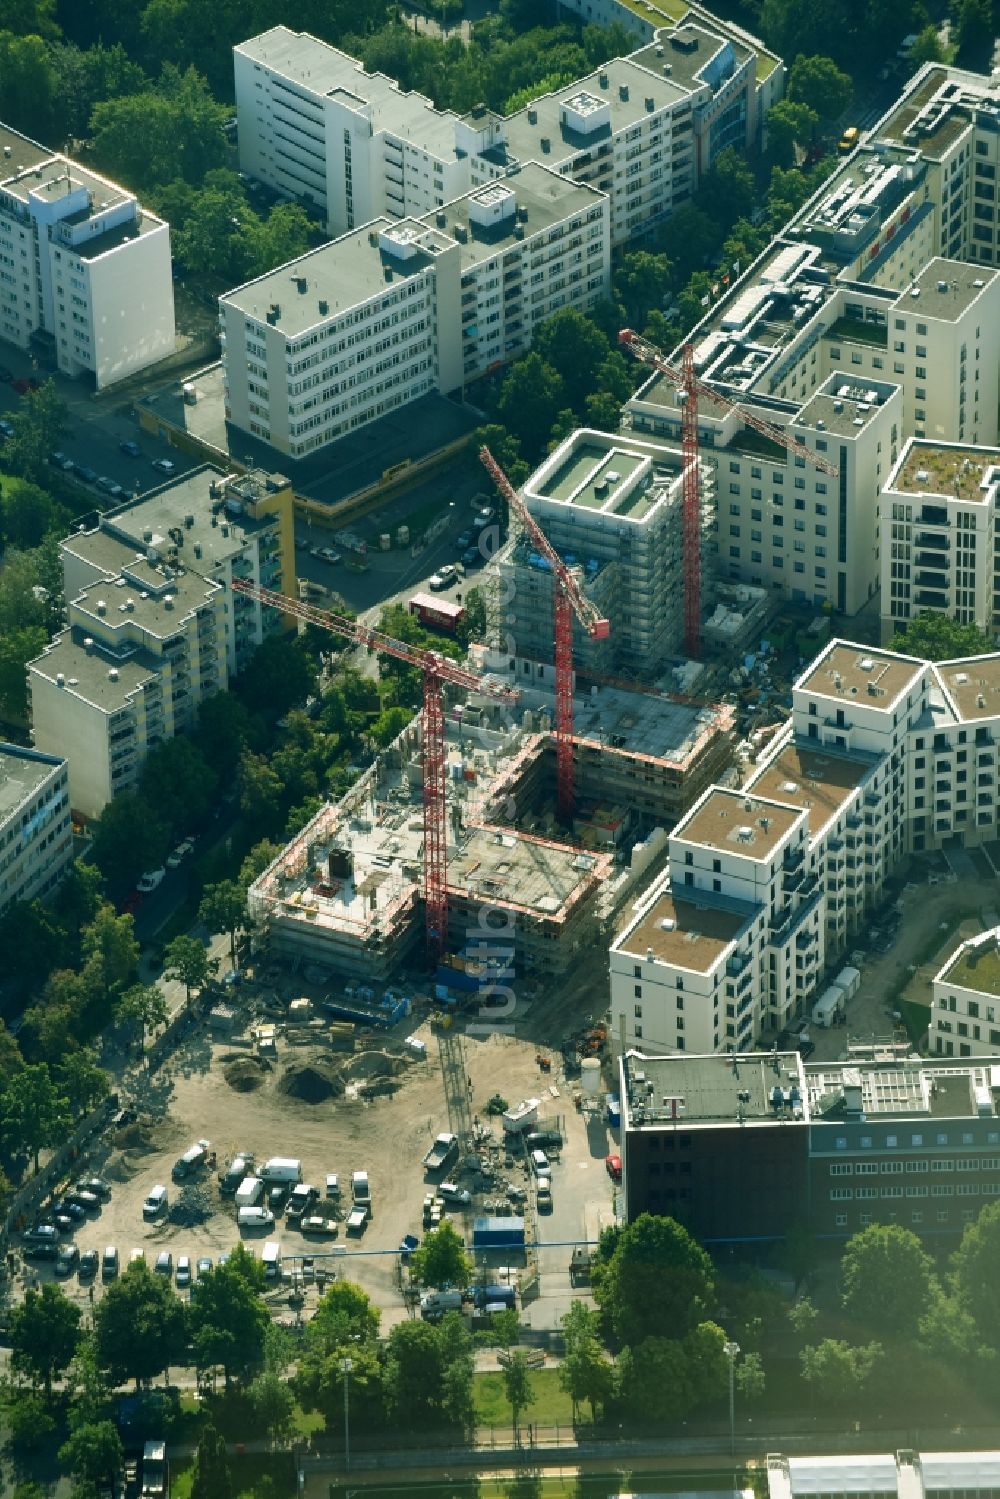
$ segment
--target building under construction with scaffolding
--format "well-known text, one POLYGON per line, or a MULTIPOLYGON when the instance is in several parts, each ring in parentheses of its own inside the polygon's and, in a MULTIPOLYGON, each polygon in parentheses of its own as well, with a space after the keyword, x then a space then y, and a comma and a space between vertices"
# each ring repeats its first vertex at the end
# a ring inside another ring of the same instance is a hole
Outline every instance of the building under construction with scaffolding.
MULTIPOLYGON (((450 961, 473 964, 483 944, 502 951, 504 965, 542 977, 565 973, 588 947, 604 953, 616 914, 667 857, 666 830, 729 764, 732 744, 731 710, 604 686, 577 704, 578 815, 569 829, 556 822, 551 680, 525 686, 513 722, 509 708, 484 696, 447 710, 447 888, 450 961)), ((338 803, 325 806, 259 877, 249 892, 251 914, 274 955, 366 984, 382 983, 423 960, 423 828, 420 720, 415 719, 338 803)))

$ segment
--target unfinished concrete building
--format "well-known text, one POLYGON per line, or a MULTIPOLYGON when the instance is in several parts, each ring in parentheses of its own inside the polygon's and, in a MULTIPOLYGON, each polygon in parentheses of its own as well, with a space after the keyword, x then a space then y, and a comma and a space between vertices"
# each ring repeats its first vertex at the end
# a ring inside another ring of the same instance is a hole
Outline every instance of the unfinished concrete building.
MULTIPOLYGON (((729 764, 732 724, 730 711, 606 687, 578 705, 578 817, 570 831, 555 823, 554 743, 547 729, 552 707, 552 684, 538 681, 524 687, 514 723, 507 707, 485 697, 447 712, 449 949, 454 960, 474 960, 483 943, 501 950, 504 965, 540 978, 565 973, 590 947, 603 952, 617 914, 667 855, 666 829, 729 764)), ((375 986, 422 962, 424 922, 422 891, 423 826, 419 720, 415 719, 337 804, 324 807, 250 888, 250 913, 273 955, 375 986)))

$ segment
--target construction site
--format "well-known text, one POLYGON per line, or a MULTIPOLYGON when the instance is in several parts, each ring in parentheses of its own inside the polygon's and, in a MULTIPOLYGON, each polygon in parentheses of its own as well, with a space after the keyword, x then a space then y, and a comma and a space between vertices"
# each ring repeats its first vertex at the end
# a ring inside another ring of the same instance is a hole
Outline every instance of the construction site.
MULTIPOLYGON (((553 684, 542 682, 521 690, 513 716, 485 696, 449 708, 445 716, 447 941, 439 956, 474 963, 480 944, 491 945, 509 966, 541 976, 563 974, 589 947, 607 947, 616 915, 666 858, 666 831, 731 762, 732 710, 612 687, 597 687, 576 705, 574 816, 564 829, 558 817, 553 684)), ((417 717, 339 802, 322 808, 250 889, 251 912, 273 955, 369 985, 383 984, 421 957, 425 910, 423 742, 417 717)))

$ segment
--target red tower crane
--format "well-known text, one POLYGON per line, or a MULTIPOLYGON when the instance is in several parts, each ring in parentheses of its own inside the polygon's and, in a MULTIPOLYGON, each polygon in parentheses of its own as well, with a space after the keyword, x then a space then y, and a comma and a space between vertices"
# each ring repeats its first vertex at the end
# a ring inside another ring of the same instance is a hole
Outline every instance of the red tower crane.
POLYGON ((480 459, 509 505, 527 530, 538 550, 550 564, 555 578, 554 592, 555 730, 557 775, 557 805, 560 818, 566 823, 570 820, 574 806, 572 617, 574 612, 591 639, 604 639, 610 635, 610 622, 602 617, 583 593, 572 573, 543 532, 488 447, 480 449, 480 459))
POLYGON ((262 604, 339 635, 358 645, 393 657, 422 671, 423 680, 422 742, 424 859, 423 876, 428 958, 433 966, 444 950, 447 937, 447 824, 445 738, 442 692, 444 682, 513 703, 518 693, 505 685, 486 682, 477 673, 437 653, 398 640, 377 629, 264 588, 245 578, 232 578, 232 590, 251 597, 262 604))
POLYGON ((744 424, 823 472, 835 477, 840 473, 838 467, 816 453, 782 428, 755 415, 712 386, 698 379, 694 371, 694 348, 690 343, 684 346, 681 368, 670 364, 655 346, 630 329, 619 331, 619 343, 630 350, 635 357, 671 379, 678 387, 682 397, 681 436, 683 478, 682 512, 685 648, 689 655, 698 656, 700 645, 701 520, 699 477, 698 401, 701 396, 729 411, 735 411, 744 424))

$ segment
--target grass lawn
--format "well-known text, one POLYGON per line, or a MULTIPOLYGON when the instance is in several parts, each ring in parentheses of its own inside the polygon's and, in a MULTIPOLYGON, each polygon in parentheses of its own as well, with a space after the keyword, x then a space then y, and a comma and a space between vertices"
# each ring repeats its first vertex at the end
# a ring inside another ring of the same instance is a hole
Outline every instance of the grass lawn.
MULTIPOLYGON (((288 1453, 256 1454, 229 1459, 233 1483, 232 1494, 234 1499, 292 1499, 296 1492, 296 1476, 292 1456, 288 1453)), ((171 1464, 170 1477, 171 1499, 199 1499, 193 1494, 194 1460, 180 1459, 171 1464)))
MULTIPOLYGON (((522 1424, 528 1421, 544 1425, 572 1422, 572 1406, 569 1396, 559 1386, 557 1369, 530 1370, 529 1377, 535 1401, 521 1416, 522 1424)), ((504 1386, 504 1378, 501 1372, 477 1374, 475 1381, 475 1397, 478 1424, 511 1427, 511 1412, 504 1386)))

